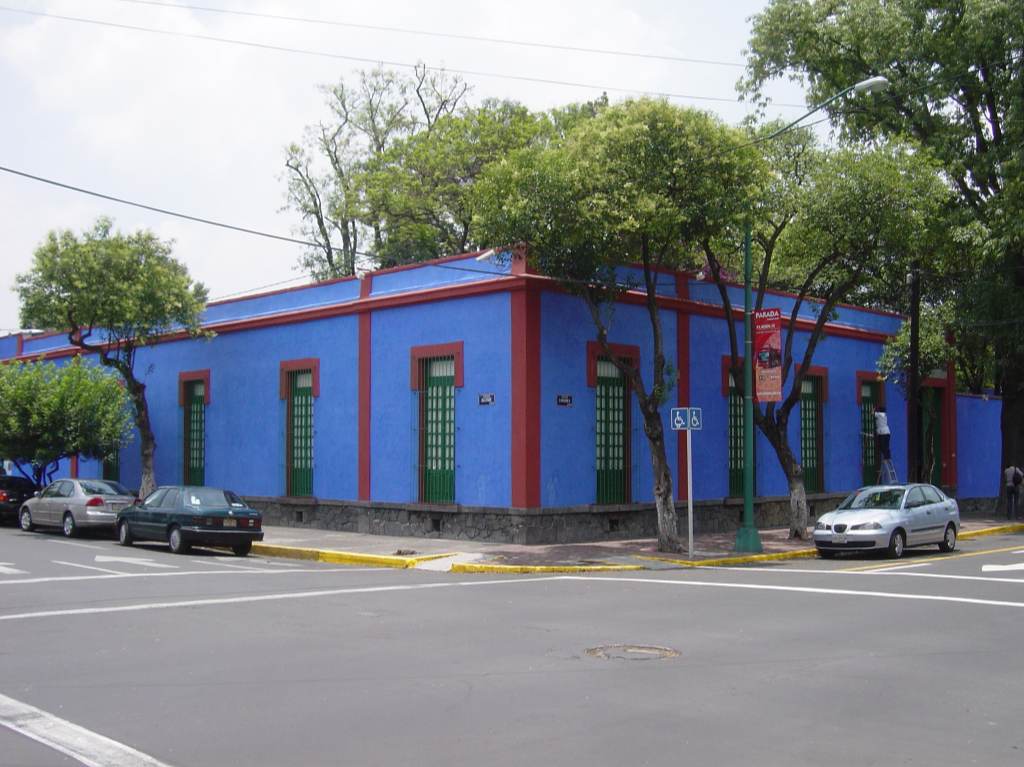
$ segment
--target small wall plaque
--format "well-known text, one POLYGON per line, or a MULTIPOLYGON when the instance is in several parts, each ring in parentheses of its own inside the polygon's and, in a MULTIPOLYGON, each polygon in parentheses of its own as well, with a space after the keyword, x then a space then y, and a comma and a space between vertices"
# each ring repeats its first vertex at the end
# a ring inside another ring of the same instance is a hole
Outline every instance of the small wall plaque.
POLYGON ((495 400, 495 393, 483 393, 478 395, 478 401, 481 406, 494 404, 495 400))
POLYGON ((569 394, 557 394, 556 397, 556 402, 557 406, 564 407, 572 407, 573 403, 573 395, 569 394))

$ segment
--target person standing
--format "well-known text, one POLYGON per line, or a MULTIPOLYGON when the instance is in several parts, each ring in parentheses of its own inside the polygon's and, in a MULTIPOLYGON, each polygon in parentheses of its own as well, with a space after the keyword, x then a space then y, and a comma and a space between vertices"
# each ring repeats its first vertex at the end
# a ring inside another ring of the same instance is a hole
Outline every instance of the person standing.
POLYGON ((880 461, 886 461, 891 460, 890 443, 891 432, 887 420, 886 410, 884 405, 877 405, 874 412, 876 443, 876 448, 880 461))
POLYGON ((1016 466, 1011 464, 1007 466, 1004 472, 1004 478, 1006 493, 1006 513, 1008 521, 1016 518, 1021 485, 1024 480, 1024 472, 1016 466))

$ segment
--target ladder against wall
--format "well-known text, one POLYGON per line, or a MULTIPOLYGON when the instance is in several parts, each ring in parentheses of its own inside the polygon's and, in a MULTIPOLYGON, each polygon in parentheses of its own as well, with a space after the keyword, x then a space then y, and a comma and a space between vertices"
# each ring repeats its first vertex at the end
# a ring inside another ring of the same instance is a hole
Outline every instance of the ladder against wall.
POLYGON ((891 459, 882 459, 879 472, 878 479, 878 484, 896 484, 899 482, 891 459))

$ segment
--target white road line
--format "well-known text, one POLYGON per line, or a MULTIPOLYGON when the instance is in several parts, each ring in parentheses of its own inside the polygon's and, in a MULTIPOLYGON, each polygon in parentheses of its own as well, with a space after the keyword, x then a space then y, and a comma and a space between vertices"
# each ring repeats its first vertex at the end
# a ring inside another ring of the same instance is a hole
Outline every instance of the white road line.
POLYGON ((74 542, 52 539, 49 542, 57 544, 92 549, 105 550, 107 547, 74 542))
POLYGON ((0 694, 0 724, 12 730, 68 756, 89 767, 169 767, 165 763, 135 749, 12 698, 0 694))
POLYGON ((874 577, 888 575, 925 578, 959 580, 968 580, 988 582, 1017 583, 1024 583, 1024 578, 1010 578, 974 576, 934 573, 902 572, 902 571, 893 572, 894 568, 874 570, 850 571, 838 570, 798 568, 786 568, 782 569, 765 567, 736 567, 726 568, 700 568, 705 571, 724 570, 743 572, 789 573, 820 575, 824 574, 842 576, 874 577))
POLYGON ((982 566, 982 572, 1018 571, 1024 570, 1024 563, 1020 563, 1016 564, 1004 565, 987 564, 982 566))
POLYGON ((202 560, 194 559, 190 561, 194 564, 205 564, 233 569, 253 571, 255 569, 259 569, 259 566, 248 566, 225 562, 214 559, 210 559, 202 560))
POLYGON ((78 568, 110 574, 117 575, 124 575, 125 573, 118 571, 70 562, 55 560, 52 562, 55 564, 78 568))
POLYGON ((541 581, 559 580, 563 578, 556 576, 520 579, 466 581, 349 588, 259 595, 164 602, 116 606, 43 611, 5 615, 0 615, 0 622, 40 618, 76 616, 165 609, 264 602, 324 597, 353 594, 377 593, 399 591, 412 591, 458 587, 487 586, 505 584, 517 584, 541 581))
POLYGON ((273 569, 261 570, 254 569, 246 571, 230 570, 212 570, 165 572, 150 572, 71 576, 49 576, 20 579, 0 580, 0 586, 15 585, 27 585, 56 582, 64 582, 142 578, 191 576, 205 576, 209 575, 220 576, 242 575, 246 572, 261 575, 281 575, 323 573, 401 572, 401 570, 390 568, 341 568, 300 569, 280 570, 273 569))
POLYGON ((0 574, 5 575, 13 575, 26 574, 26 571, 13 567, 13 563, 0 562, 0 574))
MULTIPOLYGON (((858 596, 917 601, 934 601, 989 606, 1024 608, 1024 602, 956 597, 941 595, 929 595, 844 589, 834 589, 815 587, 806 587, 703 581, 676 580, 643 578, 629 578, 609 576, 570 576, 560 576, 564 580, 570 580, 647 583, 680 586, 699 586, 719 588, 817 594, 833 596, 858 596)), ((914 574, 906 573, 902 575, 910 576, 914 574)))
MULTIPOLYGON (((987 582, 1010 583, 1024 584, 1024 578, 993 577, 927 573, 892 573, 895 575, 901 575, 909 577, 915 577, 941 579, 977 581, 987 582)), ((866 573, 881 575, 885 573, 866 573)))
POLYGON ((914 568, 927 567, 935 563, 932 562, 921 562, 923 563, 912 564, 880 566, 878 570, 868 570, 863 572, 870 573, 889 572, 900 571, 914 568))

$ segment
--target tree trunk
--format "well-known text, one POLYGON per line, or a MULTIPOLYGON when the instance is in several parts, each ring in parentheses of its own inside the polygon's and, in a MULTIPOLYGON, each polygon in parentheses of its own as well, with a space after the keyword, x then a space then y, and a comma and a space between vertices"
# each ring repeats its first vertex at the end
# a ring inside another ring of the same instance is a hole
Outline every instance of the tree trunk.
POLYGON ((791 508, 789 538, 794 539, 806 540, 809 538, 808 531, 808 520, 809 516, 802 469, 799 465, 795 465, 796 471, 787 474, 790 498, 790 510, 791 508))
POLYGON ((644 419, 644 431, 648 440, 652 466, 654 483, 653 490, 657 513, 658 527, 658 551, 677 553, 685 550, 678 532, 678 521, 673 496, 673 480, 666 456, 663 423, 656 405, 645 407, 642 402, 641 407, 644 419))
POLYGON ((141 477, 138 493, 140 498, 144 498, 156 489, 154 462, 156 443, 150 421, 145 393, 146 386, 132 377, 126 377, 126 382, 130 397, 133 403, 136 415, 136 424, 140 437, 141 477))

